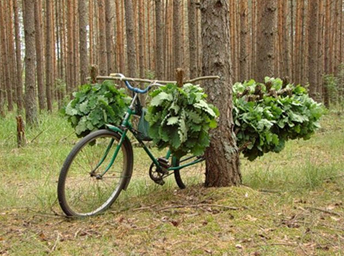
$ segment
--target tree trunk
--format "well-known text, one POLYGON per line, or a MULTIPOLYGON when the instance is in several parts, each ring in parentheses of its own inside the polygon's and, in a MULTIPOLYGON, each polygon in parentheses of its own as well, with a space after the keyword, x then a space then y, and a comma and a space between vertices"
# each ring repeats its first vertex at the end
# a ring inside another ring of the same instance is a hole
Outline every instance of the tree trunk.
POLYGON ((86 78, 89 74, 88 73, 88 66, 87 45, 87 2, 85 1, 78 1, 79 24, 79 47, 80 55, 79 53, 80 63, 80 80, 81 84, 85 84, 86 82, 86 78))
POLYGON ((36 2, 35 0, 35 23, 36 39, 35 37, 36 43, 36 56, 37 64, 36 62, 37 68, 37 78, 38 100, 38 105, 40 110, 42 110, 46 109, 46 96, 44 82, 44 61, 43 54, 44 56, 43 49, 43 37, 42 33, 43 29, 42 22, 42 2, 41 0, 37 0, 36 2))
MULTIPOLYGON (((331 14, 330 10, 331 2, 330 0, 326 0, 325 11, 325 36, 326 40, 324 45, 325 49, 324 54, 325 52, 324 59, 324 74, 330 74, 331 72, 331 68, 330 49, 330 38, 331 34, 330 30, 331 28, 330 26, 331 14)), ((328 88, 324 85, 323 86, 323 93, 324 105, 329 108, 330 102, 328 88)))
POLYGON ((113 48, 114 48, 113 38, 113 34, 114 22, 113 23, 114 17, 113 6, 114 4, 112 0, 105 0, 105 7, 106 27, 106 44, 107 64, 108 68, 107 75, 116 71, 115 69, 114 62, 114 52, 113 48))
POLYGON ((73 4, 74 0, 70 0, 66 2, 68 3, 67 10, 67 43, 66 70, 66 88, 67 94, 71 94, 74 86, 73 85, 73 76, 74 78, 73 69, 74 71, 73 66, 74 65, 73 60, 73 46, 74 44, 73 39, 74 41, 73 34, 73 25, 74 21, 73 8, 73 4))
POLYGON ((100 40, 99 49, 99 74, 102 75, 108 75, 107 73, 108 69, 107 60, 106 38, 105 19, 105 0, 98 0, 99 21, 99 42, 100 40))
POLYGON ((251 7, 251 63, 250 67, 251 71, 250 74, 250 78, 255 77, 256 72, 257 50, 256 52, 257 46, 257 0, 252 0, 251 7))
POLYGON ((183 51, 182 42, 183 39, 181 29, 182 31, 181 14, 182 16, 180 9, 181 11, 180 5, 181 7, 181 0, 174 0, 173 3, 173 41, 174 51, 173 49, 174 55, 174 69, 178 68, 182 68, 182 55, 183 51))
POLYGON ((3 9, 0 1, 0 58, 0 107, 0 117, 1 117, 5 116, 5 112, 4 110, 6 99, 5 100, 6 89, 5 84, 6 82, 4 78, 5 76, 5 68, 4 70, 5 64, 5 47, 4 43, 5 39, 5 30, 4 32, 5 26, 5 22, 3 18, 3 13, 2 15, 3 9))
POLYGON ((36 94, 35 86, 36 84, 35 73, 36 75, 36 68, 35 39, 35 33, 34 10, 34 6, 35 0, 23 0, 24 8, 24 19, 25 47, 25 99, 26 121, 27 125, 34 125, 38 123, 37 117, 36 94))
POLYGON ((318 95, 316 95, 318 84, 317 76, 318 74, 318 61, 316 57, 318 53, 317 32, 318 34, 318 22, 313 22, 318 20, 318 0, 313 0, 312 4, 309 4, 308 27, 308 31, 309 35, 308 40, 309 40, 308 47, 308 58, 309 68, 308 79, 310 86, 309 85, 310 92, 310 96, 314 98, 318 95))
POLYGON ((48 111, 52 112, 52 106, 53 98, 52 94, 53 80, 52 73, 53 75, 53 57, 52 59, 54 46, 53 45, 53 37, 52 16, 52 1, 50 0, 46 0, 46 35, 45 33, 46 39, 46 46, 45 50, 46 62, 46 89, 47 107, 48 111))
MULTIPOLYGON (((93 57, 94 42, 93 41, 94 27, 93 23, 94 15, 94 11, 93 0, 89 0, 88 16, 89 18, 89 36, 88 40, 89 44, 89 67, 88 67, 89 69, 91 65, 95 64, 93 57)), ((89 70, 88 71, 89 73, 89 70)))
POLYGON ((318 44, 318 53, 317 57, 318 63, 318 71, 319 69, 318 76, 318 81, 321 81, 321 86, 318 87, 318 93, 321 99, 322 99, 323 95, 323 85, 324 65, 324 40, 325 42, 324 33, 325 22, 324 7, 325 1, 321 0, 319 0, 318 25, 319 23, 318 30, 317 38, 318 44))
POLYGON ((156 76, 159 80, 163 78, 164 67, 163 44, 163 34, 164 36, 163 28, 163 24, 162 19, 163 15, 162 10, 162 0, 155 0, 155 4, 156 4, 155 8, 156 14, 156 50, 155 54, 156 64, 156 76))
POLYGON ((197 77, 198 73, 197 69, 198 69, 197 47, 198 38, 197 37, 197 27, 196 6, 196 1, 194 0, 188 0, 188 16, 189 36, 189 50, 190 74, 190 78, 192 78, 197 77))
POLYGON ((243 81, 248 79, 248 53, 247 49, 248 43, 248 25, 247 27, 248 19, 248 6, 247 1, 241 1, 240 4, 240 62, 239 73, 240 71, 239 77, 240 81, 243 81))
MULTIPOLYGON (((137 50, 138 48, 138 58, 139 76, 142 77, 144 76, 145 62, 145 56, 144 51, 145 53, 145 46, 144 48, 145 43, 144 38, 145 40, 145 23, 144 25, 145 17, 144 6, 144 2, 143 0, 139 0, 138 3, 138 39, 137 41, 138 45, 137 50)), ((147 46, 150 47, 150 45, 147 46)))
POLYGON ((116 33, 117 31, 117 38, 116 36, 117 42, 116 44, 117 50, 116 54, 117 58, 117 65, 119 69, 119 72, 125 73, 125 66, 126 60, 125 62, 124 43, 124 33, 123 31, 125 26, 124 21, 123 6, 123 2, 122 0, 120 1, 116 1, 116 18, 117 28, 116 33))
POLYGON ((135 41, 134 30, 133 9, 132 0, 125 0, 125 15, 126 23, 127 43, 127 52, 128 72, 128 76, 133 77, 137 76, 136 75, 136 56, 135 41))
POLYGON ((13 111, 12 96, 12 92, 10 80, 10 69, 8 64, 9 62, 8 43, 8 39, 7 30, 8 30, 6 18, 6 2, 1 3, 0 1, 0 9, 1 7, 0 15, 0 19, 1 29, 0 34, 2 46, 1 49, 1 56, 3 64, 3 80, 5 91, 6 98, 7 102, 7 107, 9 111, 13 111))
POLYGON ((281 0, 282 2, 281 6, 282 10, 282 18, 281 16, 282 21, 281 28, 283 30, 278 32, 283 34, 282 35, 282 43, 281 47, 283 62, 283 64, 281 68, 281 77, 286 77, 291 78, 290 67, 290 41, 291 43, 290 36, 290 32, 291 30, 289 24, 289 14, 288 1, 282 0, 281 0))
POLYGON ((206 175, 205 186, 211 187, 214 186, 218 187, 223 186, 237 185, 241 184, 241 175, 239 167, 239 154, 233 130, 234 125, 232 115, 232 79, 230 58, 229 11, 228 1, 224 0, 201 0, 202 8, 202 15, 201 19, 202 27, 203 61, 203 75, 219 75, 221 78, 210 83, 212 85, 205 87, 206 91, 209 96, 209 101, 216 105, 220 111, 220 116, 218 128, 211 132, 211 143, 205 154, 206 158, 206 175))
POLYGON ((9 85, 10 89, 8 93, 9 93, 10 99, 8 103, 8 108, 11 112, 12 111, 14 107, 14 99, 16 91, 15 88, 15 58, 14 43, 14 39, 13 35, 14 31, 13 24, 13 1, 8 1, 7 6, 8 11, 6 11, 6 17, 7 35, 8 41, 7 39, 8 59, 8 64, 7 62, 9 73, 9 85))
POLYGON ((17 94, 16 92, 17 111, 20 115, 23 109, 23 88, 22 73, 22 69, 21 48, 21 39, 20 35, 19 16, 18 4, 17 0, 14 0, 13 3, 14 14, 15 34, 16 55, 16 79, 17 77, 16 84, 16 88, 17 94))
POLYGON ((275 59, 274 46, 275 40, 274 40, 276 32, 275 26, 276 22, 276 0, 259 0, 257 5, 258 9, 258 34, 257 45, 256 80, 263 83, 266 76, 274 77, 274 57, 275 59))

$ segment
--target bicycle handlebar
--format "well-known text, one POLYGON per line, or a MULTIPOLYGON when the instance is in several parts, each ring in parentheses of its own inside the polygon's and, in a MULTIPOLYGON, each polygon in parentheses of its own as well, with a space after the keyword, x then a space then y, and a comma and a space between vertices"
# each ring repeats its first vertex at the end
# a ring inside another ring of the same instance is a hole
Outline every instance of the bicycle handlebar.
POLYGON ((118 80, 124 81, 124 82, 127 87, 127 88, 136 93, 140 93, 141 94, 147 93, 152 86, 157 85, 161 85, 154 82, 150 82, 149 86, 148 86, 144 89, 136 88, 138 87, 133 87, 129 82, 128 78, 126 78, 123 74, 119 73, 115 73, 114 76, 110 76, 115 79, 118 78, 118 80))
MULTIPOLYGON (((119 73, 111 73, 110 76, 98 76, 97 79, 98 79, 119 80, 124 82, 128 88, 129 89, 134 92, 137 93, 143 94, 148 92, 151 87, 156 86, 162 86, 163 84, 176 83, 176 81, 171 81, 153 80, 137 78, 133 78, 125 77, 123 74, 119 73), (132 82, 142 82, 149 83, 149 84, 145 89, 141 89, 136 87, 134 87, 130 84, 130 80, 132 82)), ((201 76, 203 77, 199 77, 183 82, 186 83, 193 83, 197 81, 209 79, 218 79, 221 77, 217 76, 201 76)))

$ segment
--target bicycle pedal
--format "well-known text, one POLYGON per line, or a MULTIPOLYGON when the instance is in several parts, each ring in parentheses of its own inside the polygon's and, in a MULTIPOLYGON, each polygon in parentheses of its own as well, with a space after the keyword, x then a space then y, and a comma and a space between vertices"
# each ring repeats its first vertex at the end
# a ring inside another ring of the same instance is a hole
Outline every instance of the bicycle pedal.
POLYGON ((166 167, 169 168, 170 166, 169 161, 165 158, 161 157, 157 159, 159 163, 162 167, 166 167))
POLYGON ((169 161, 165 158, 161 158, 163 157, 157 159, 163 172, 164 173, 168 173, 168 169, 170 166, 169 161))
POLYGON ((159 180, 154 180, 155 183, 162 186, 163 184, 164 186, 165 182, 163 179, 157 179, 159 180))

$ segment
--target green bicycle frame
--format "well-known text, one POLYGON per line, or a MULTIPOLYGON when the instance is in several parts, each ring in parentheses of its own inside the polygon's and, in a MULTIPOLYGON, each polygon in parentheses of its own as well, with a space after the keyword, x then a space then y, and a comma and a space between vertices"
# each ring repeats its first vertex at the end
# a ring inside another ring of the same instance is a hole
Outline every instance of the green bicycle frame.
MULTIPOLYGON (((137 131, 134 130, 130 121, 132 114, 136 114, 134 105, 137 99, 138 95, 139 94, 135 93, 131 103, 126 113, 122 122, 121 126, 119 127, 109 124, 106 125, 109 130, 119 133, 121 136, 120 140, 114 153, 109 164, 105 170, 100 176, 101 177, 110 169, 113 164, 122 145, 125 139, 127 139, 127 135, 128 129, 136 139, 152 161, 157 168, 161 168, 161 166, 157 159, 142 140, 137 136, 137 131)), ((197 158, 196 159, 185 164, 173 167, 170 167, 166 170, 170 171, 179 170, 184 168, 198 163, 204 161, 203 157, 190 156, 180 161, 180 163, 185 162, 193 158, 197 158)), ((101 161, 98 165, 99 167, 108 155, 109 149, 112 145, 111 141, 101 161)), ((167 159, 171 159, 171 153, 169 149, 165 158, 167 159)), ((139 103, 139 108, 143 108, 142 107, 139 103)))

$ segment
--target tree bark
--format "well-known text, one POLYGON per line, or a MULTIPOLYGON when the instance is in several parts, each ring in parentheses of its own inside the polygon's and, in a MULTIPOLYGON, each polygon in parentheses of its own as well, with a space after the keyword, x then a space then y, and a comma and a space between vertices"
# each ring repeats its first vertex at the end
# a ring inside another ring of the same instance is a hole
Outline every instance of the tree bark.
POLYGON ((206 175, 205 186, 210 187, 216 186, 217 187, 235 185, 241 184, 241 175, 239 165, 239 154, 233 130, 234 125, 232 115, 232 78, 230 58, 230 37, 229 10, 228 1, 222 0, 202 0, 201 5, 202 16, 201 18, 202 28, 203 60, 202 64, 203 68, 203 75, 219 75, 221 78, 210 83, 211 85, 205 88, 211 102, 219 108, 220 114, 219 124, 217 129, 211 132, 211 143, 205 154, 206 160, 206 175))
POLYGON ((16 91, 17 91, 16 95, 17 111, 20 115, 23 109, 23 88, 22 73, 22 69, 21 48, 21 39, 20 34, 19 17, 18 2, 19 1, 15 0, 13 2, 14 15, 15 35, 16 55, 16 79, 17 77, 16 86, 16 91))
POLYGON ((35 0, 35 16, 36 46, 36 52, 37 78, 38 100, 38 105, 40 110, 42 110, 46 109, 46 96, 44 83, 44 79, 45 71, 44 73, 43 42, 43 37, 42 33, 43 29, 42 22, 42 2, 41 0, 37 0, 36 2, 35 0))
POLYGON ((310 86, 309 85, 310 92, 310 96, 314 98, 316 98, 318 83, 317 77, 318 73, 318 61, 316 57, 318 53, 318 45, 317 41, 318 27, 318 22, 313 22, 318 20, 318 0, 316 0, 310 4, 309 4, 308 27, 309 38, 307 39, 309 40, 308 47, 308 58, 309 68, 308 79, 310 86))
POLYGON ((73 65, 74 65, 73 60, 73 48, 74 44, 73 31, 74 15, 73 4, 74 0, 67 1, 68 4, 67 9, 67 36, 66 65, 66 88, 67 94, 71 94, 74 86, 73 85, 73 79, 74 75, 73 70, 74 72, 73 65))
POLYGON ((6 17, 7 37, 7 45, 8 57, 8 61, 7 66, 8 64, 9 78, 9 85, 10 89, 8 93, 9 93, 8 109, 11 111, 14 109, 14 100, 16 91, 15 84, 15 58, 14 43, 14 39, 13 35, 14 31, 13 24, 13 2, 8 0, 7 5, 6 17))
POLYGON ((3 77, 3 81, 5 90, 4 93, 6 96, 7 103, 7 107, 9 111, 13 111, 12 96, 12 90, 10 80, 10 69, 8 64, 9 62, 8 42, 8 38, 7 31, 8 30, 6 18, 6 4, 5 2, 1 3, 0 1, 0 9, 1 7, 0 16, 0 20, 1 28, 0 32, 1 42, 1 55, 3 66, 2 65, 3 77))
POLYGON ((240 81, 243 81, 249 79, 248 74, 248 53, 247 49, 248 43, 248 25, 247 27, 248 21, 248 5, 247 1, 241 1, 240 4, 240 58, 239 77, 240 81))
POLYGON ((276 12, 277 8, 275 0, 259 0, 257 5, 258 9, 258 34, 257 47, 256 78, 257 82, 263 82, 266 76, 274 77, 274 61, 275 55, 274 48, 276 29, 275 30, 276 18, 276 12))
POLYGON ((257 46, 257 0, 252 0, 251 5, 251 49, 251 62, 250 67, 251 71, 250 73, 250 77, 255 77, 256 71, 257 51, 256 52, 257 46))
POLYGON ((106 37, 105 18, 105 0, 98 0, 99 21, 99 42, 100 40, 99 49, 99 74, 102 75, 108 75, 107 73, 108 69, 107 56, 106 37))
POLYGON ((114 21, 113 23, 114 18, 114 14, 113 7, 114 4, 112 0, 105 0, 105 9, 106 25, 105 23, 106 29, 106 45, 107 63, 108 69, 107 74, 109 74, 115 72, 114 57, 114 48, 113 37, 114 29, 113 31, 114 25, 114 21))
POLYGON ((80 80, 81 84, 85 84, 86 82, 86 78, 88 75, 88 65, 87 44, 87 2, 85 1, 81 1, 79 0, 78 3, 79 23, 79 49, 80 53, 79 55, 80 61, 79 59, 80 65, 80 80))
POLYGON ((133 9, 132 0, 125 0, 125 15, 126 23, 127 43, 127 52, 128 72, 128 76, 133 77, 137 76, 136 75, 136 56, 135 41, 134 30, 133 9))
POLYGON ((155 54, 156 64, 156 76, 159 80, 163 78, 164 67, 163 44, 163 34, 164 36, 163 29, 163 24, 162 19, 163 15, 162 10, 162 0, 155 0, 155 4, 156 4, 155 8, 156 14, 156 50, 155 54))
POLYGON ((188 3, 188 16, 189 36, 189 49, 190 69, 189 67, 190 73, 190 78, 192 78, 197 77, 198 73, 198 66, 197 47, 198 43, 197 45, 198 40, 197 35, 197 27, 196 6, 196 1, 194 0, 189 0, 188 3))
POLYGON ((51 0, 46 0, 46 28, 45 32, 46 42, 45 54, 46 60, 46 90, 47 108, 50 113, 52 110, 53 94, 52 96, 53 78, 53 57, 52 59, 54 46, 53 45, 53 38, 52 13, 52 9, 53 9, 51 0))
POLYGON ((35 42, 35 34, 34 11, 34 6, 35 0, 23 0, 24 10, 24 22, 25 44, 25 99, 26 121, 27 125, 36 125, 38 121, 37 118, 36 93, 35 84, 36 86, 36 81, 35 77, 36 73, 36 65, 35 42))
POLYGON ((174 0, 173 3, 173 41, 174 51, 173 49, 174 55, 174 69, 181 68, 182 68, 182 55, 183 51, 182 42, 183 39, 181 29, 182 31, 181 14, 182 16, 180 9, 181 11, 180 5, 181 7, 181 0, 174 0))

